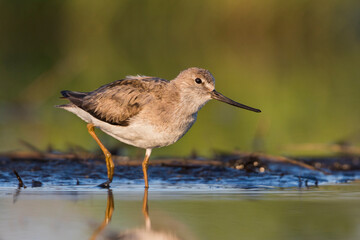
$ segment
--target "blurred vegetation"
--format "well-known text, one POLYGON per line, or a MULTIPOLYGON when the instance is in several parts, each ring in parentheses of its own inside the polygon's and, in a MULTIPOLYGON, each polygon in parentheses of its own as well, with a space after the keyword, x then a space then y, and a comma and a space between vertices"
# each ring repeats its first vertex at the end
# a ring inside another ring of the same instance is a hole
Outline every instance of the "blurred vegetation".
MULTIPOLYGON (((176 144, 153 152, 158 155, 185 155, 196 149, 200 154, 209 155, 212 149, 227 150, 258 150, 276 153, 282 152, 283 146, 290 144, 348 141, 358 145, 360 141, 360 101, 359 97, 360 83, 360 2, 356 0, 301 0, 291 1, 281 0, 259 1, 165 1, 88 1, 10 1, 0 1, 0 36, 0 151, 11 151, 25 148, 18 140, 24 140, 42 149, 49 145, 64 151, 71 145, 78 145, 88 149, 97 149, 97 145, 88 134, 84 123, 73 114, 54 108, 53 105, 64 103, 59 97, 59 91, 65 89, 83 91, 90 91, 102 85, 128 75, 141 74, 171 79, 187 67, 196 66, 209 69, 217 80, 217 90, 242 103, 259 108, 264 112, 257 114, 212 101, 201 110, 197 122, 186 136, 176 144)), ((101 135, 105 145, 116 147, 122 144, 111 138, 101 135)))

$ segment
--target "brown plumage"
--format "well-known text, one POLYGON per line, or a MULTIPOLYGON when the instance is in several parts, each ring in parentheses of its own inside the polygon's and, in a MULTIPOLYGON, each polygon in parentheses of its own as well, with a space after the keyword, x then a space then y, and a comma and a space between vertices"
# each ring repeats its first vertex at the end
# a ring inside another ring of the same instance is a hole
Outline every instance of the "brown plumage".
POLYGON ((163 88, 165 88, 168 81, 163 79, 151 77, 142 77, 140 76, 136 77, 130 76, 130 77, 107 84, 91 92, 77 92, 65 90, 61 92, 64 98, 67 98, 73 104, 89 113, 95 118, 113 125, 128 126, 129 124, 129 120, 140 112, 145 104, 155 100, 159 100, 163 97, 161 93, 163 88))

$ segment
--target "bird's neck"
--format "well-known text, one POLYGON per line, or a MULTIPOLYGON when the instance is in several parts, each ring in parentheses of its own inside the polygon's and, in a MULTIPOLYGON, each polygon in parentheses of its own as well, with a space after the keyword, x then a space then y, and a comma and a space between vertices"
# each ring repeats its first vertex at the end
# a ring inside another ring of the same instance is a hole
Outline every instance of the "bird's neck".
POLYGON ((197 113, 210 99, 207 98, 203 96, 198 96, 193 94, 195 93, 188 91, 183 91, 180 95, 180 103, 182 114, 187 115, 192 115, 197 113))

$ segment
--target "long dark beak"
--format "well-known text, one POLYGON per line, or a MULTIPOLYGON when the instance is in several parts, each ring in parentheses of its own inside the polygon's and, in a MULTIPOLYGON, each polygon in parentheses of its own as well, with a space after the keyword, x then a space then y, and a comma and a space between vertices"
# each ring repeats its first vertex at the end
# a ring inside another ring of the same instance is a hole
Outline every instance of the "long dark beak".
POLYGON ((220 93, 215 90, 214 89, 211 93, 211 98, 214 99, 215 99, 228 104, 241 108, 255 112, 261 112, 261 110, 259 109, 254 108, 241 104, 230 99, 226 97, 220 93))

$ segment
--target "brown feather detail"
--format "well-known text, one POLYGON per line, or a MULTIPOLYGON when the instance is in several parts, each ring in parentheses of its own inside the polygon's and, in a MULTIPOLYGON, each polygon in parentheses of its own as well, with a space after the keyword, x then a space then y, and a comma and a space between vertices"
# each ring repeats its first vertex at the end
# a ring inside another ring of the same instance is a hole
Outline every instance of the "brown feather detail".
POLYGON ((162 99, 161 91, 169 82, 163 79, 148 77, 142 77, 139 79, 125 79, 116 81, 100 87, 92 92, 86 94, 81 100, 70 97, 68 99, 76 105, 98 119, 113 125, 128 126, 132 117, 136 116, 142 109, 144 105, 156 99, 162 99))

